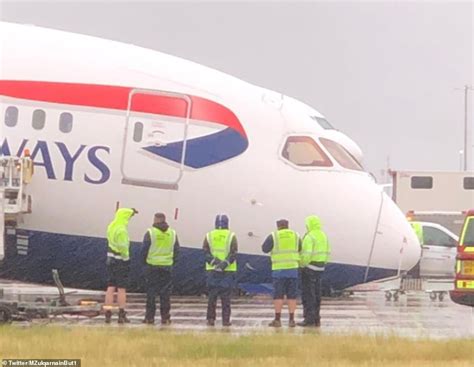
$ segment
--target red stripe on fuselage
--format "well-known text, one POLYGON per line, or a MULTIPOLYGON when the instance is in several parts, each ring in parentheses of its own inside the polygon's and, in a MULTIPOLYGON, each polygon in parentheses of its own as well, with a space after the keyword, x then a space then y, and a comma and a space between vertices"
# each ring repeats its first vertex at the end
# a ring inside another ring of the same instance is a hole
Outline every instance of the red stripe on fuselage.
MULTIPOLYGON (((127 111, 130 93, 134 88, 129 87, 88 84, 47 82, 41 81, 18 81, 0 80, 0 95, 22 99, 69 105, 108 109, 122 110, 127 111)), ((192 102, 190 118, 221 124, 229 127, 239 132, 242 136, 246 137, 246 133, 235 114, 225 106, 204 98, 188 95, 192 102)), ((131 107, 132 111, 178 117, 186 117, 187 104, 183 99, 176 97, 138 93, 133 96, 131 107)))

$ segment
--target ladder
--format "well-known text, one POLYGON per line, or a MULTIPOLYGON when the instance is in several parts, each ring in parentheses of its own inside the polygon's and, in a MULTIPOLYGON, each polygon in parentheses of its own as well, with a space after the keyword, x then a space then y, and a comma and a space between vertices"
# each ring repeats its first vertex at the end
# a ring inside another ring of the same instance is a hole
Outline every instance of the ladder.
POLYGON ((27 186, 31 181, 33 173, 33 162, 29 156, 20 157, 12 156, 0 156, 0 248, 0 262, 5 258, 5 229, 6 225, 16 227, 20 215, 28 213, 31 213, 31 196, 26 193, 27 186))
POLYGON ((9 219, 14 219, 17 215, 31 212, 31 196, 26 194, 26 187, 31 181, 33 173, 33 163, 30 157, 24 157, 2 156, 0 159, 0 188, 3 192, 3 211, 7 221, 9 219))

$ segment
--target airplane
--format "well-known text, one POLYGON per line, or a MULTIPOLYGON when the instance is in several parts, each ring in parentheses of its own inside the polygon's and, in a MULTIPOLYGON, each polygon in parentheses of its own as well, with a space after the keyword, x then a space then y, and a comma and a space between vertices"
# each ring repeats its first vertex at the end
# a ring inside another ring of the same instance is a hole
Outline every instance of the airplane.
POLYGON ((0 80, 1 156, 20 156, 29 149, 36 168, 29 190, 32 200, 32 213, 23 215, 15 228, 7 229, 5 258, 0 268, 0 277, 40 283, 50 283, 52 269, 58 269, 65 286, 89 289, 106 288, 106 229, 117 207, 134 207, 140 212, 130 221, 131 251, 131 290, 143 290, 140 244, 155 212, 165 212, 170 225, 177 231, 182 248, 173 275, 174 292, 178 294, 199 294, 205 291, 204 257, 202 243, 206 232, 212 229, 216 214, 227 214, 239 244, 237 283, 248 287, 271 282, 270 259, 261 252, 261 245, 268 234, 276 229, 275 220, 287 218, 291 227, 303 235, 305 216, 313 214, 319 215, 332 246, 331 261, 323 277, 324 289, 337 290, 409 270, 419 261, 421 249, 417 239, 403 214, 362 165, 363 153, 353 140, 333 127, 324 116, 311 107, 286 95, 259 87, 216 70, 173 56, 129 44, 35 26, 0 22, 1 59, 0 80))

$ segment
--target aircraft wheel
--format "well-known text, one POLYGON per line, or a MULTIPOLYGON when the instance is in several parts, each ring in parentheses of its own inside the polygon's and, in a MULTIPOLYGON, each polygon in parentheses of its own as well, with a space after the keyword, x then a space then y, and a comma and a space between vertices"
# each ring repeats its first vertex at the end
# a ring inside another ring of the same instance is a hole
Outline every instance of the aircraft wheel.
POLYGON ((386 291, 385 293, 385 297, 387 301, 390 301, 392 298, 392 293, 390 291, 386 291))
POLYGON ((399 296, 398 292, 395 292, 393 296, 394 301, 398 301, 399 300, 399 296))
POLYGON ((2 305, 0 305, 0 324, 12 323, 12 312, 9 307, 2 305))
POLYGON ((439 301, 443 301, 444 299, 444 292, 440 292, 438 295, 438 297, 439 301))
POLYGON ((48 312, 45 310, 38 310, 36 314, 37 317, 41 319, 48 319, 48 312))
POLYGON ((430 300, 435 301, 437 297, 437 296, 436 292, 430 292, 430 296, 429 294, 430 300))

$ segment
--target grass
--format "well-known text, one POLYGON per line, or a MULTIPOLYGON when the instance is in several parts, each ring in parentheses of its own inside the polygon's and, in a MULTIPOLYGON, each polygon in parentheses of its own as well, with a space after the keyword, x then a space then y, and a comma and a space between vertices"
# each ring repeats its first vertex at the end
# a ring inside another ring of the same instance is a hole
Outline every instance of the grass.
POLYGON ((96 366, 158 366, 199 367, 230 366, 234 367, 249 366, 299 367, 304 366, 399 366, 474 366, 474 339, 464 339, 440 341, 424 339, 416 341, 397 337, 370 337, 362 335, 332 335, 279 333, 275 334, 259 334, 238 336, 225 333, 182 333, 141 328, 137 329, 122 328, 56 327, 52 326, 28 327, 5 326, 0 328, 0 358, 81 358, 83 367, 96 366))

